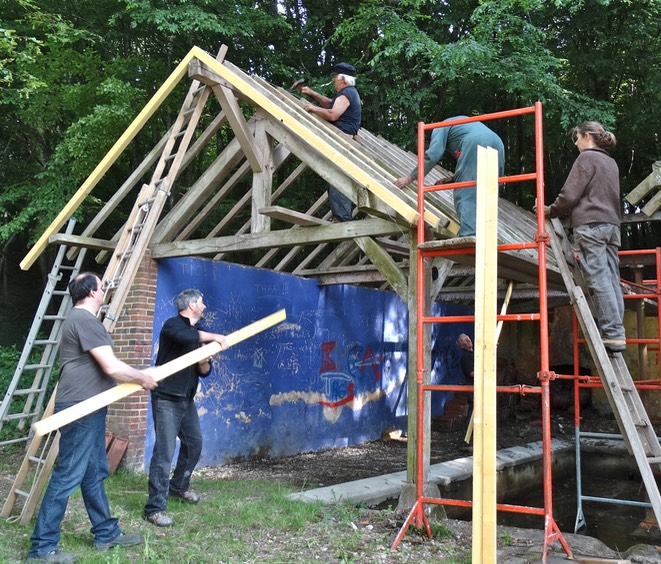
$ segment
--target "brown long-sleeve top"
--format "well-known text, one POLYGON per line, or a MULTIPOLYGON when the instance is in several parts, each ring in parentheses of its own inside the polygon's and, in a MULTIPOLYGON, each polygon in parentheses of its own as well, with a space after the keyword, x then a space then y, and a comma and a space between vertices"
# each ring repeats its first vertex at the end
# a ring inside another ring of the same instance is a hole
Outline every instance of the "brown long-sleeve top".
POLYGON ((554 203, 550 207, 550 217, 569 216, 569 227, 594 223, 609 223, 619 225, 621 220, 621 211, 619 171, 616 161, 605 151, 598 148, 590 148, 582 151, 576 159, 561 191, 554 203))

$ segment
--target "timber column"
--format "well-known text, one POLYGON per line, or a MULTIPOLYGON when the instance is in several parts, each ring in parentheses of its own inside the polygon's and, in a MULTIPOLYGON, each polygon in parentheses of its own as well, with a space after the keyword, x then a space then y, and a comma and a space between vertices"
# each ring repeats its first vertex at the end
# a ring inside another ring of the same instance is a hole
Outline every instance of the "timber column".
MULTIPOLYGON (((151 252, 146 250, 133 284, 126 299, 122 313, 112 333, 116 356, 136 368, 150 367, 157 278, 157 263, 151 257, 151 252)), ((110 405, 108 409, 107 429, 117 436, 128 439, 129 444, 122 462, 128 469, 143 471, 149 397, 148 390, 140 390, 110 405)))

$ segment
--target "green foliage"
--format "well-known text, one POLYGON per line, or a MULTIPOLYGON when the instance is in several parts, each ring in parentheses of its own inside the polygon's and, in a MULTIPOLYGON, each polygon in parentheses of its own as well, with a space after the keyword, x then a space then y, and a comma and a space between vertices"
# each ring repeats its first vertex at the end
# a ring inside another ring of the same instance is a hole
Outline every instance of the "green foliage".
MULTIPOLYGON (((0 243, 14 236, 34 240, 79 186, 184 55, 194 44, 214 54, 222 43, 229 46, 228 60, 281 86, 289 86, 295 78, 305 77, 313 88, 326 82, 331 63, 344 59, 357 65, 365 127, 408 149, 414 149, 417 121, 437 121, 451 115, 489 113, 543 102, 548 196, 556 194, 576 154, 565 133, 582 119, 597 119, 617 134, 623 186, 631 188, 644 178, 659 154, 661 79, 661 3, 654 0, 470 0, 440 3, 435 0, 340 0, 330 3, 289 0, 256 2, 245 0, 81 0, 75 3, 52 0, 0 0, 0 131, 3 141, 0 175, 4 179, 0 205, 0 243)), ((117 164, 110 170, 80 211, 81 219, 99 208, 169 126, 179 106, 169 99, 117 164)), ((533 166, 530 125, 497 125, 507 144, 507 172, 527 171, 533 166)), ((305 176, 302 184, 286 195, 303 208, 316 180, 305 176)), ((508 198, 528 206, 529 195, 523 186, 508 190, 508 198)))
POLYGON ((8 347, 0 346, 0 390, 5 391, 8 389, 10 383, 20 356, 20 352, 14 347, 8 347))

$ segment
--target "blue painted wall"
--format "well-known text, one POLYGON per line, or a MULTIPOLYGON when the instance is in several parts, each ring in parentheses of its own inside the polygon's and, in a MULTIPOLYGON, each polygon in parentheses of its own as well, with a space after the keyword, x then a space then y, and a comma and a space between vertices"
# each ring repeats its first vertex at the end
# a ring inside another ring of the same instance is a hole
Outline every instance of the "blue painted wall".
MULTIPOLYGON (((214 465, 257 456, 274 457, 355 444, 379 438, 384 431, 394 427, 405 430, 407 410, 407 309, 395 294, 346 285, 318 287, 316 282, 274 272, 203 259, 165 259, 159 263, 152 354, 152 363, 156 356, 160 329, 167 318, 177 314, 173 298, 184 288, 196 287, 204 293, 207 309, 204 323, 211 331, 229 333, 282 308, 288 313, 286 321, 217 355, 211 375, 203 380, 196 398, 204 439, 204 446, 200 466, 214 465)), ((462 383, 455 343, 457 334, 463 331, 472 336, 472 324, 438 324, 433 331, 433 382, 462 383)), ((145 461, 147 469, 153 446, 153 430, 150 412, 148 419, 145 461)), ((435 313, 457 314, 468 313, 466 307, 436 304, 435 313)), ((440 413, 449 393, 435 393, 433 397, 434 412, 440 413)))

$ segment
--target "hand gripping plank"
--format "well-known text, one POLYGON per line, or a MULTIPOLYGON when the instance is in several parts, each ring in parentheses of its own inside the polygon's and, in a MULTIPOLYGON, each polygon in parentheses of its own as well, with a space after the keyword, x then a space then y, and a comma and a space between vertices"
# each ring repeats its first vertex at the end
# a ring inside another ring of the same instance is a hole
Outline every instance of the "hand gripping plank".
MULTIPOLYGON (((33 424, 32 428, 36 436, 44 435, 129 395, 139 390, 143 389, 140 385, 132 383, 122 383, 41 420, 33 424)), ((160 381, 181 370, 221 351, 221 345, 216 342, 212 342, 174 359, 160 366, 152 368, 150 372, 156 381, 160 381)), ((286 316, 285 308, 276 312, 227 335, 226 342, 228 348, 265 330, 285 320, 286 316)))

